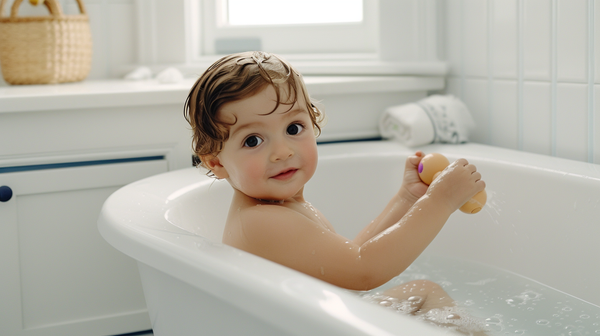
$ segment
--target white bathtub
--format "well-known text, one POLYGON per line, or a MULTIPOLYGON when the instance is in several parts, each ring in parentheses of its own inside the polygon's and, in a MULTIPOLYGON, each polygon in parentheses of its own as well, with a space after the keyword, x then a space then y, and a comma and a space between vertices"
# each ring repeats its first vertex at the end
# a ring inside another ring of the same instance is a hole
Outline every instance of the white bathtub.
MULTIPOLYGON (((356 295, 295 271, 220 243, 232 191, 226 182, 212 180, 193 167, 152 177, 129 185, 115 192, 105 203, 99 221, 101 235, 117 249, 137 260, 154 332, 158 336, 192 335, 436 335, 442 331, 362 300, 356 295)), ((423 255, 453 257, 469 262, 480 262, 518 274, 588 302, 584 303, 595 310, 600 303, 600 266, 600 166, 474 144, 461 145, 433 145, 420 148, 427 153, 440 152, 452 159, 463 157, 476 164, 487 184, 488 204, 478 215, 455 213, 423 255)), ((305 191, 306 198, 324 213, 341 234, 353 238, 384 206, 400 185, 405 158, 414 151, 392 142, 374 141, 319 145, 320 158, 317 172, 305 191)), ((589 321, 600 322, 600 316, 592 314, 589 321)))

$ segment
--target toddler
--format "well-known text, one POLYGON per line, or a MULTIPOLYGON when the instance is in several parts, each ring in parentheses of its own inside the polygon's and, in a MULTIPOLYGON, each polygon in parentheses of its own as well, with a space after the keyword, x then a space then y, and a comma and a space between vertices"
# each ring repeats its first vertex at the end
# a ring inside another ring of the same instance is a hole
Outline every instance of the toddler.
MULTIPOLYGON (((418 151, 406 160, 403 182, 384 210, 352 240, 336 233, 331 223, 303 197, 304 186, 314 174, 317 166, 317 146, 316 141, 324 116, 309 96, 300 74, 289 64, 276 55, 260 52, 245 52, 224 57, 208 68, 191 89, 185 105, 185 115, 193 130, 193 148, 201 163, 216 179, 226 179, 235 190, 223 237, 224 243, 278 263, 344 288, 364 291, 380 286, 399 274, 413 262, 436 236, 452 213, 486 186, 475 166, 462 159, 455 161, 429 187, 420 181, 417 170, 424 153, 418 151)), ((436 284, 426 280, 418 280, 388 290, 384 294, 406 303, 410 313, 423 314, 433 308, 453 305, 452 299, 436 284)))

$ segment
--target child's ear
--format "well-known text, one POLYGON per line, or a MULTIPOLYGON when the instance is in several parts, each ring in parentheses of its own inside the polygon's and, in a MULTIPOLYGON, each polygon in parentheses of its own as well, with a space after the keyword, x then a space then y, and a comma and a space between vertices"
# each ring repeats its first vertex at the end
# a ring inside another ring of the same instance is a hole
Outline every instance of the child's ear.
POLYGON ((223 179, 228 178, 228 174, 225 168, 221 163, 219 158, 215 155, 211 154, 207 154, 209 155, 204 155, 200 157, 201 162, 212 171, 213 174, 219 179, 223 179))

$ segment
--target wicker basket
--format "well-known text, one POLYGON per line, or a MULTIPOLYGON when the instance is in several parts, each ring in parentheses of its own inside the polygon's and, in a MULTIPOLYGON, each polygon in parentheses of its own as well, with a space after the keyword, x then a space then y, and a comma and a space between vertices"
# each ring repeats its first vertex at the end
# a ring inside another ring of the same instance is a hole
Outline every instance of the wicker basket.
POLYGON ((16 17, 22 0, 15 0, 12 6, 10 17, 3 17, 3 11, 7 0, 0 0, 0 61, 2 73, 5 81, 11 84, 45 84, 81 81, 88 75, 91 67, 92 47, 91 34, 88 17, 82 0, 77 0, 81 14, 75 15, 65 15, 60 6, 55 0, 47 0, 43 2, 50 12, 50 16, 22 17, 16 17))

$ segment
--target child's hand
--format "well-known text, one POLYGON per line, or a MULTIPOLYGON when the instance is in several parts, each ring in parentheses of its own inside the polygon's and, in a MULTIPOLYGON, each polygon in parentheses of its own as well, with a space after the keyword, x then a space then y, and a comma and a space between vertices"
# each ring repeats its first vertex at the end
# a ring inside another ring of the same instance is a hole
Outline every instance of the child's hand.
POLYGON ((418 167, 421 160, 424 156, 423 152, 417 151, 413 156, 409 156, 406 161, 405 166, 405 170, 400 194, 403 191, 408 192, 408 197, 415 197, 410 201, 414 202, 423 196, 426 192, 428 188, 428 185, 422 182, 418 174, 418 167))
POLYGON ((477 171, 475 166, 471 164, 465 159, 459 159, 452 163, 432 182, 427 191, 428 196, 439 201, 441 205, 447 205, 452 213, 459 208, 474 196, 478 192, 485 188, 485 182, 481 180, 481 174, 477 171))

